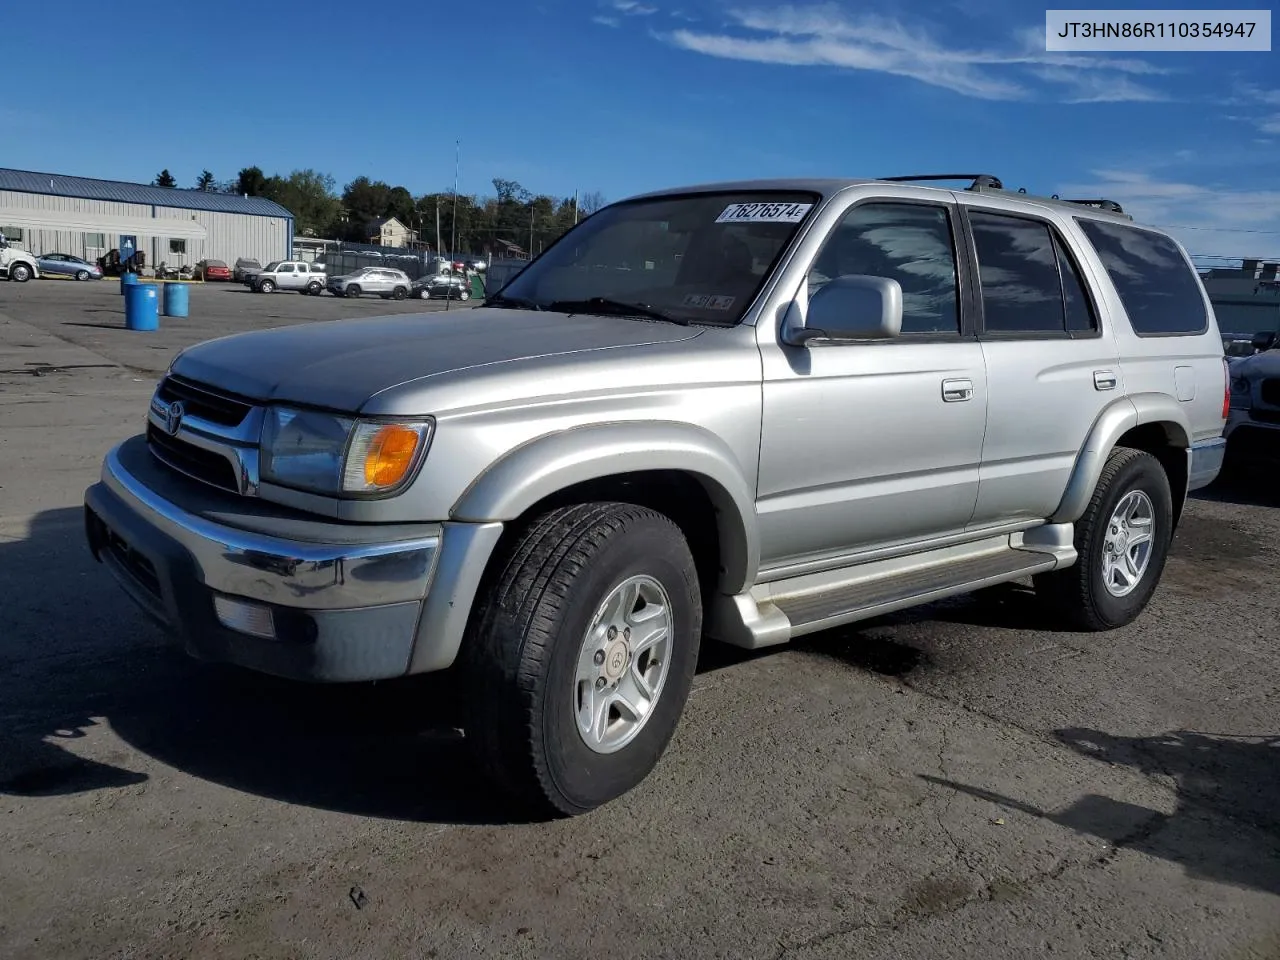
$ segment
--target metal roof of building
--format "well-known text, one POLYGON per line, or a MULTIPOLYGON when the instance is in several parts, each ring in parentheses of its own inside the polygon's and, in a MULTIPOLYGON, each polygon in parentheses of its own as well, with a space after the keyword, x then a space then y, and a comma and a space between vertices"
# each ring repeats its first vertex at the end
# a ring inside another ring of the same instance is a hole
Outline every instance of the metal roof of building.
POLYGON ((0 190, 105 201, 154 205, 175 208, 293 219, 293 215, 282 206, 264 198, 206 192, 192 189, 170 188, 126 182, 105 180, 4 168, 0 168, 0 190))

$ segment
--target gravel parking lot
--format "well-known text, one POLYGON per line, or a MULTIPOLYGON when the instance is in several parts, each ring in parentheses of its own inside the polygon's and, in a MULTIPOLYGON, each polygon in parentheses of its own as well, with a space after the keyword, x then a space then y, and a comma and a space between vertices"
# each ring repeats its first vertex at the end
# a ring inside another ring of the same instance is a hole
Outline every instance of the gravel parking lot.
POLYGON ((1279 958, 1280 954, 1280 495, 1263 480, 1216 484, 1189 504, 1161 589, 1138 623, 1111 634, 1072 634, 1043 619, 1020 584, 917 609, 756 656, 709 646, 677 739, 656 773, 625 799, 583 818, 551 823, 515 823, 468 766, 443 709, 447 683, 431 678, 355 688, 304 687, 189 662, 130 604, 84 546, 80 500, 109 446, 138 430, 156 377, 182 345, 260 326, 445 309, 444 304, 252 294, 233 284, 193 288, 190 320, 163 319, 157 334, 126 332, 116 282, 0 284, 0 958, 470 956, 816 958, 1082 957, 1279 958))

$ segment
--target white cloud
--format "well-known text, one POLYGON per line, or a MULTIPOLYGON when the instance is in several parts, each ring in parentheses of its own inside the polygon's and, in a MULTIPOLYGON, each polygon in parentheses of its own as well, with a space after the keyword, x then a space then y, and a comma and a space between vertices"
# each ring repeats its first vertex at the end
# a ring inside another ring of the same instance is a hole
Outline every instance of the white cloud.
POLYGON ((1280 258, 1280 189, 1238 189, 1219 185, 1157 180, 1144 172, 1100 169, 1091 171, 1092 182, 1063 185, 1058 192, 1063 196, 1104 197, 1118 202, 1136 221, 1167 227, 1193 255, 1280 258))
POLYGON ((930 36, 924 28, 907 25, 895 19, 870 15, 849 15, 831 3, 827 5, 737 9, 728 12, 732 33, 677 29, 664 38, 677 47, 715 57, 790 66, 823 66, 884 73, 913 79, 971 97, 996 100, 1032 99, 1036 96, 1034 80, 1054 88, 1053 97, 1070 103, 1166 100, 1162 93, 1131 78, 1171 72, 1139 59, 1043 52, 1043 32, 1032 30, 1017 31, 1005 49, 953 49, 930 36))
POLYGON ((647 16, 658 12, 658 7, 646 5, 634 0, 614 0, 611 4, 612 8, 628 16, 647 16))
POLYGON ((615 28, 620 26, 619 18, 600 15, 592 17, 592 22, 603 26, 615 28))

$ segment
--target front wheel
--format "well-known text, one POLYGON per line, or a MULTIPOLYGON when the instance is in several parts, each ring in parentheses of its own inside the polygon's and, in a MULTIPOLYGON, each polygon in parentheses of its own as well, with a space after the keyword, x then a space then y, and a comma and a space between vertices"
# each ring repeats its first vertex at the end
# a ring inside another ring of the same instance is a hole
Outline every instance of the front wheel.
POLYGON ((275 288, 274 282, 270 280, 262 280, 260 283, 258 288, 261 293, 269 294, 273 292, 275 288))
POLYGON ((1173 529, 1172 495, 1168 478, 1159 460, 1144 451, 1120 447, 1111 453, 1085 513, 1076 525, 1075 544, 1079 560, 1070 568, 1034 577, 1036 592, 1064 619, 1077 629, 1088 631, 1110 630, 1134 621, 1146 607, 1159 582, 1168 555, 1173 529))
POLYGON ((417 297, 421 299, 426 300, 430 298, 430 293, 428 287, 422 287, 417 293, 417 297))
POLYGON ((468 301, 471 295, 469 290, 464 288, 460 292, 459 297, 460 301, 468 301))
POLYGON ((344 292, 344 296, 354 298, 358 298, 361 294, 360 286, 353 284, 347 286, 344 292))
POLYGON ((463 658, 467 689, 466 734, 488 776, 512 795, 539 810, 560 815, 582 814, 625 794, 644 780, 657 764, 675 732, 692 684, 702 628, 701 595, 693 557, 679 528, 666 517, 649 509, 621 503, 589 503, 560 508, 538 517, 500 559, 469 630, 463 658))
POLYGON ((31 279, 32 271, 28 265, 21 263, 16 263, 10 269, 10 280, 18 282, 26 282, 31 279))

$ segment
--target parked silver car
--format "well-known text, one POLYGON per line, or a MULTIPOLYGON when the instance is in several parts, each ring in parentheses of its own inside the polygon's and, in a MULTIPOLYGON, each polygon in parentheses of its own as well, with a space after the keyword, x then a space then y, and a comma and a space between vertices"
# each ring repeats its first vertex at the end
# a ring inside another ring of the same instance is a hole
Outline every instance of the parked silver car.
POLYGON ((363 267, 349 274, 328 279, 327 288, 333 295, 348 297, 358 297, 366 293, 375 293, 386 299, 405 299, 409 294, 413 283, 406 273, 399 269, 384 267, 363 267))
POLYGON ((268 264, 260 271, 247 276, 244 283, 256 292, 271 293, 278 289, 284 291, 292 291, 314 295, 318 295, 324 290, 326 277, 323 267, 303 261, 275 261, 268 264))
POLYGON ((648 776, 678 729, 704 637, 754 649, 1002 582, 1031 578, 1052 623, 1080 631, 1111 631, 1140 617, 1161 578, 1188 492, 1212 482, 1221 467, 1228 388, 1220 332, 1186 250, 1162 230, 1138 225, 1111 203, 1073 202, 1007 191, 991 176, 960 189, 884 180, 774 180, 680 188, 620 201, 584 220, 481 306, 459 312, 277 327, 190 346, 177 356, 151 399, 146 432, 113 447, 85 500, 88 544, 142 607, 171 628, 192 655, 302 680, 356 682, 452 669, 468 742, 495 783, 540 811, 576 815, 621 796, 648 776))

